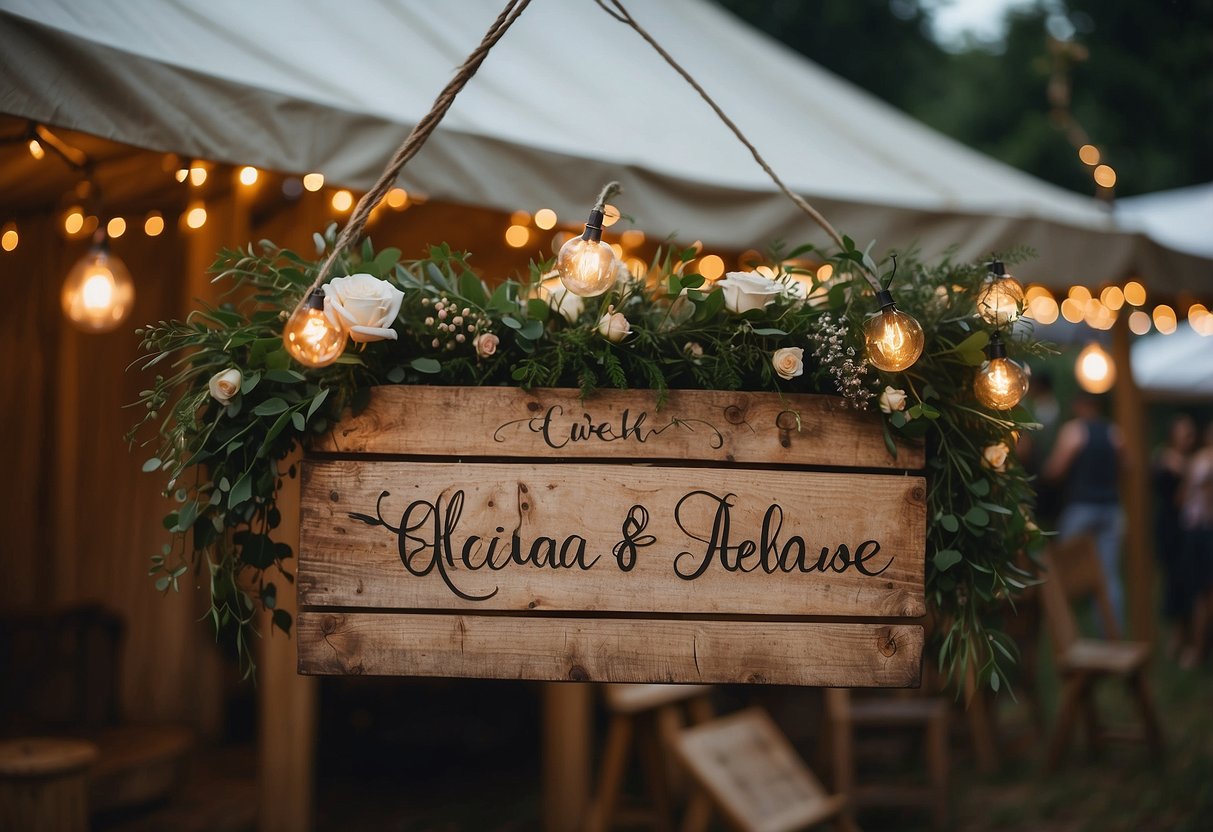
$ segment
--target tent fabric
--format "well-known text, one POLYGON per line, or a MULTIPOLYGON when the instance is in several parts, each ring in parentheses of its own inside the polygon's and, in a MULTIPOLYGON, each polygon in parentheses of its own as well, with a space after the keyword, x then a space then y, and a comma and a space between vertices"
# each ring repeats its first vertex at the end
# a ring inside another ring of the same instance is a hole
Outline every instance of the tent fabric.
POLYGON ((1147 194, 1118 200, 1115 206, 1115 216, 1122 225, 1137 229, 1170 248, 1207 258, 1213 258, 1213 183, 1200 185, 1147 194))
MULTIPOLYGON (((322 171, 330 182, 366 188, 500 10, 501 0, 462 0, 457 9, 417 0, 334 5, 318 0, 127 0, 105 4, 79 0, 0 0, 0 111, 156 150, 284 171, 322 171)), ((405 168, 402 184, 436 198, 503 209, 551 207, 568 222, 580 220, 604 180, 619 179, 627 190, 619 204, 644 231, 737 250, 780 241, 829 242, 769 181, 747 152, 680 78, 630 30, 605 15, 589 0, 535 0, 488 57, 422 152, 405 168)), ((1213 286, 1213 261, 1171 251, 1139 233, 1119 230, 1111 213, 1096 201, 1054 187, 942 136, 748 27, 705 0, 637 4, 636 18, 701 81, 793 188, 811 199, 835 225, 861 243, 876 238, 878 250, 915 246, 928 257, 953 249, 958 258, 977 258, 1023 243, 1040 254, 1020 275, 1049 285, 1094 284, 1135 275, 1166 289, 1204 291, 1213 286)))
POLYGON ((1154 334, 1136 340, 1132 347, 1131 356, 1133 374, 1139 387, 1146 393, 1156 398, 1173 398, 1213 400, 1213 337, 1202 336, 1185 322, 1172 335, 1154 334))

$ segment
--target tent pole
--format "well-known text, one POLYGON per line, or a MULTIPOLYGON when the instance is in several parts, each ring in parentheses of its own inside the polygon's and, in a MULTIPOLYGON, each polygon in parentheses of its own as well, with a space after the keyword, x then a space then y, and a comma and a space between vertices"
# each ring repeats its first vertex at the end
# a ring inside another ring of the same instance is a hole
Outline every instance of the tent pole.
POLYGON ((1113 328, 1112 355, 1118 377, 1114 389, 1114 405, 1115 419, 1124 439, 1124 454, 1121 478, 1122 504, 1125 510, 1124 575, 1127 591, 1129 631, 1134 639, 1152 641, 1155 634, 1154 597, 1154 571, 1152 564, 1150 531, 1152 511, 1144 401, 1132 373, 1128 317, 1122 313, 1113 328))

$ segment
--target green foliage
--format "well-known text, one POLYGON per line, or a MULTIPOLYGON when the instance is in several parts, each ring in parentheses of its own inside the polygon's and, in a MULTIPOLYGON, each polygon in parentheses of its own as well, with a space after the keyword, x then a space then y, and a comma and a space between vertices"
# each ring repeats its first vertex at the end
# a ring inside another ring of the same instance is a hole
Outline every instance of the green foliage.
MULTIPOLYGON (((894 437, 928 443, 928 602, 941 625, 940 658, 955 673, 973 665, 994 688, 1005 682, 1010 642, 988 625, 988 614, 1032 581, 1013 561, 1039 534, 1031 520, 1032 489, 1012 454, 999 470, 983 460, 989 446, 1013 445, 1012 432, 1029 428, 1025 413, 993 414, 974 402, 970 382, 988 336, 979 326, 973 299, 986 272, 982 266, 949 262, 926 266, 903 252, 893 288, 901 307, 922 322, 927 338, 923 357, 905 374, 877 373, 862 359, 861 323, 874 306, 871 287, 854 269, 882 267, 852 243, 830 260, 804 246, 793 253, 830 262, 832 277, 776 257, 770 265, 769 304, 739 314, 729 310, 724 291, 685 269, 695 252, 659 251, 643 277, 622 272, 613 290, 585 301, 564 293, 541 262, 525 278, 487 286, 470 267, 468 255, 435 245, 423 260, 401 263, 396 249, 376 253, 369 242, 339 262, 335 275, 366 272, 389 281, 405 293, 395 328, 400 339, 350 346, 336 363, 320 370, 293 365, 280 340, 285 318, 316 275, 319 264, 263 241, 255 247, 221 252, 214 269, 231 302, 142 329, 145 368, 167 368, 140 397, 146 414, 130 438, 155 430, 143 444, 155 446, 143 469, 163 475, 177 506, 164 520, 175 541, 151 562, 157 589, 174 589, 187 570, 208 576, 215 630, 234 631, 239 652, 249 668, 249 638, 258 608, 273 610, 272 624, 289 632, 291 616, 277 608, 278 580, 291 580, 291 550, 271 536, 281 519, 275 501, 284 478, 297 476, 290 456, 307 437, 327 431, 348 410, 365 406, 371 386, 385 384, 495 385, 577 387, 587 396, 600 387, 652 389, 659 408, 669 388, 686 388, 842 394, 852 407, 871 409, 886 387, 904 391, 904 408, 890 411, 884 425, 888 447, 895 453, 894 437), (772 362, 777 349, 804 349, 804 372, 790 380, 780 377, 772 362), (207 386, 213 376, 234 369, 240 373, 239 391, 219 402, 207 386), (627 317, 631 332, 614 342, 599 332, 599 321, 613 311, 627 317)), ((1030 339, 1010 342, 1014 354, 1040 350, 1030 339)), ((317 238, 320 256, 332 242, 332 229, 317 238)))

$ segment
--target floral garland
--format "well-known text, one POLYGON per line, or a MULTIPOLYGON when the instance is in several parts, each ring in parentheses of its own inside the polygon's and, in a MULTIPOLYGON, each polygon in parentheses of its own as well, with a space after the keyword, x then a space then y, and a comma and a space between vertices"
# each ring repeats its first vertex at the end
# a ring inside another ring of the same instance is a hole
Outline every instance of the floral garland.
MULTIPOLYGON (((291 580, 289 547, 270 536, 282 520, 275 501, 282 479, 298 473, 287 460, 300 444, 366 405, 371 387, 384 384, 575 386, 586 396, 600 387, 653 389, 659 408, 671 388, 840 394, 851 407, 883 412, 887 447, 896 455, 895 438, 926 441, 928 449, 927 599, 935 619, 939 663, 952 677, 972 670, 996 690, 1006 682, 1015 647, 991 622, 1033 578, 1016 560, 1041 534, 1032 521, 1033 488, 1012 450, 1017 431, 1034 428, 1026 411, 998 412, 982 406, 973 397, 973 379, 989 339, 975 304, 987 273, 983 266, 945 260, 930 266, 903 254, 896 302, 923 325, 926 349, 904 373, 879 372, 864 359, 862 323, 874 308, 872 287, 855 270, 872 261, 846 238, 844 250, 830 258, 808 246, 775 255, 764 273, 738 271, 714 282, 688 269, 696 250, 661 250, 641 276, 620 269, 614 289, 587 300, 563 290, 547 263, 532 264, 527 277, 488 285, 470 269, 468 255, 435 245, 425 259, 401 263, 398 249, 375 251, 368 239, 357 251, 340 254, 324 291, 324 315, 353 343, 329 366, 317 369, 295 364, 283 345, 283 326, 319 271, 319 263, 269 243, 221 252, 212 270, 236 300, 141 329, 144 368, 171 367, 140 395, 146 414, 128 437, 133 444, 146 426, 155 433, 141 444, 157 447, 143 470, 164 473, 175 506, 164 522, 174 541, 153 558, 150 571, 159 590, 177 589, 187 572, 208 583, 212 626, 231 637, 246 668, 252 670, 249 638, 259 609, 271 610, 272 625, 289 633, 292 617, 276 606, 278 579, 291 580)), ((1008 344, 1014 356, 1041 354, 1045 348, 1027 336, 1008 344)), ((333 250, 334 227, 316 238, 318 258, 333 250)))

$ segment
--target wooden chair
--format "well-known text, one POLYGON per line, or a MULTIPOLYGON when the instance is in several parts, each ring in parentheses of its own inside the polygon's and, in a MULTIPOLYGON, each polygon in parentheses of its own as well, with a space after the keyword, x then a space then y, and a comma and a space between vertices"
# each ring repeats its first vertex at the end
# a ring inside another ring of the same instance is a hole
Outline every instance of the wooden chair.
POLYGON ((1042 603, 1050 634, 1055 664, 1063 682, 1060 709, 1050 738, 1046 767, 1051 771, 1060 765, 1072 739, 1077 719, 1081 712, 1091 749, 1098 750, 1103 739, 1114 736, 1101 729, 1094 696, 1094 686, 1099 680, 1112 677, 1124 680, 1137 705, 1144 730, 1144 738, 1153 753, 1161 754, 1163 741, 1146 673, 1151 651, 1150 643, 1113 640, 1119 631, 1093 539, 1083 535, 1055 546, 1045 556, 1046 576, 1041 588, 1042 603), (1081 635, 1071 605, 1072 601, 1093 599, 1105 633, 1112 637, 1090 638, 1081 635))
POLYGON ((866 806, 904 806, 929 808, 934 828, 944 828, 948 821, 948 782, 950 769, 948 739, 950 700, 937 696, 876 694, 855 698, 848 689, 827 689, 826 694, 826 739, 829 749, 835 791, 851 798, 847 813, 851 816, 855 809, 866 806), (856 734, 863 729, 884 730, 921 730, 925 736, 924 749, 928 772, 929 787, 880 783, 861 784, 857 781, 855 743, 856 734))
POLYGON ((846 813, 847 799, 844 795, 829 795, 765 711, 759 708, 750 709, 682 730, 673 744, 677 754, 699 787, 684 819, 683 832, 698 832, 708 826, 710 807, 716 807, 731 827, 744 832, 794 832, 828 821, 837 829, 852 830, 857 827, 846 813))
POLYGON ((586 832, 604 832, 612 827, 633 747, 638 753, 650 802, 649 823, 656 829, 671 829, 673 814, 670 777, 665 749, 682 726, 681 708, 685 708, 691 725, 711 720, 713 712, 709 699, 711 687, 698 685, 628 684, 604 684, 606 704, 610 717, 595 797, 588 812, 585 827, 586 832))

